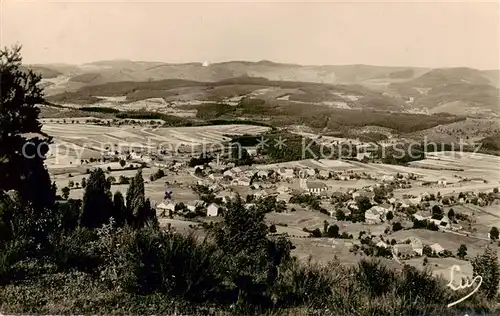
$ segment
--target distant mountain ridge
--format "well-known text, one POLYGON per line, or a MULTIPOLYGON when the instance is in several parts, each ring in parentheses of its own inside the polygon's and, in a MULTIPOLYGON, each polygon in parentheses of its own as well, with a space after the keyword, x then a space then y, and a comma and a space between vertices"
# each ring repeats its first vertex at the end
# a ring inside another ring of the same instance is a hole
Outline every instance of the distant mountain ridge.
MULTIPOLYGON (((200 62, 177 64, 154 62, 121 60, 91 62, 83 65, 33 65, 28 67, 40 72, 45 79, 44 86, 48 95, 77 91, 84 88, 88 91, 109 83, 128 82, 138 82, 144 91, 144 83, 176 79, 195 82, 215 83, 236 78, 251 78, 266 79, 273 82, 294 82, 330 85, 353 85, 362 86, 378 93, 382 93, 385 97, 377 97, 373 106, 377 107, 386 103, 404 103, 406 107, 433 113, 446 112, 463 115, 487 114, 494 115, 499 112, 499 70, 480 70, 463 67, 451 68, 393 67, 362 65, 307 65, 283 64, 265 60, 257 62, 241 61, 230 61, 205 65, 200 62)), ((323 87, 312 91, 309 85, 309 94, 320 93, 314 99, 318 101, 336 101, 329 93, 319 92, 323 87)))
POLYGON ((283 64, 265 60, 257 62, 241 61, 233 61, 213 63, 206 67, 200 62, 176 64, 172 63, 152 62, 121 60, 112 60, 108 61, 100 61, 79 65, 50 64, 42 65, 31 65, 35 68, 43 67, 57 71, 64 74, 78 75, 92 73, 98 73, 102 76, 91 84, 99 84, 116 81, 140 81, 174 79, 180 79, 198 81, 213 82, 246 75, 252 77, 262 77, 272 80, 278 80, 342 84, 350 84, 377 77, 388 73, 410 69, 426 69, 428 68, 371 66, 362 64, 352 65, 311 65, 283 64))

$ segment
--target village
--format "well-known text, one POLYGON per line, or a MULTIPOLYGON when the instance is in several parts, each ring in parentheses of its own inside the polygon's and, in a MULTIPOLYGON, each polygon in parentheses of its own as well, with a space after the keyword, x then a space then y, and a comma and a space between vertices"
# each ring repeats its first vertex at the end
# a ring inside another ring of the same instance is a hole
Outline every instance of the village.
MULTIPOLYGON (((418 162, 433 165, 453 158, 457 164, 464 164, 463 172, 450 170, 367 163, 363 152, 350 160, 309 159, 272 164, 237 165, 224 157, 217 156, 197 157, 179 155, 179 159, 161 160, 158 154, 151 155, 132 150, 125 153, 107 149, 101 159, 82 160, 74 174, 60 173, 55 175, 57 186, 67 193, 66 197, 81 198, 88 168, 81 175, 76 171, 88 166, 106 169, 113 191, 126 192, 128 180, 140 169, 145 179, 146 193, 151 200, 161 226, 166 229, 184 232, 193 231, 204 237, 204 226, 218 221, 226 206, 239 197, 246 208, 257 207, 264 213, 273 233, 286 235, 296 246, 297 256, 305 258, 310 257, 326 261, 337 255, 355 263, 359 256, 377 256, 421 265, 423 261, 465 257, 456 255, 462 244, 468 247, 470 256, 481 247, 497 239, 500 222, 500 199, 494 161, 482 160, 483 173, 466 166, 476 164, 477 159, 491 159, 480 155, 475 157, 465 154, 459 158, 440 153, 429 153, 428 159, 418 162)), ((257 150, 248 147, 249 154, 255 157, 257 150)))
MULTIPOLYGON (((357 263, 362 256, 376 256, 393 264, 402 262, 417 266, 433 264, 436 275, 447 270, 451 264, 461 265, 465 277, 473 272, 465 258, 475 255, 492 242, 496 245, 500 223, 500 201, 498 175, 498 157, 480 154, 453 152, 428 152, 425 159, 411 162, 406 165, 387 164, 374 160, 369 143, 353 139, 335 138, 338 143, 355 143, 359 152, 344 159, 306 159, 267 164, 255 146, 243 147, 251 162, 239 163, 229 156, 228 135, 253 135, 257 137, 268 129, 247 125, 238 126, 163 128, 160 135, 156 130, 80 124, 69 125, 49 123, 46 128, 57 137, 45 162, 63 199, 81 199, 89 172, 96 167, 105 170, 112 191, 126 194, 129 181, 140 170, 144 179, 146 194, 155 210, 161 228, 186 233, 193 232, 202 239, 206 234, 206 227, 221 220, 225 209, 238 199, 248 208, 255 207, 265 214, 266 221, 273 233, 286 236, 294 245, 294 254, 299 258, 327 262, 336 257, 347 263, 357 263), (161 146, 157 142, 170 143, 175 150, 153 150, 149 146, 161 146), (157 143, 143 145, 140 137, 151 136, 157 143), (82 128, 88 130, 86 138, 71 135, 82 128), (78 159, 79 145, 86 149, 78 159)), ((305 135, 312 138, 318 135, 305 135)))

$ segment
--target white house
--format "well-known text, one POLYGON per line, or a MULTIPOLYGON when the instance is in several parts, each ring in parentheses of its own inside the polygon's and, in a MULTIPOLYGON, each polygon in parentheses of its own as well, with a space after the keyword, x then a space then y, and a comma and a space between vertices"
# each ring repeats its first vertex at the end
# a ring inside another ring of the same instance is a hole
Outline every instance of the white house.
POLYGON ((256 183, 255 183, 251 185, 251 189, 257 190, 262 189, 262 186, 260 184, 256 183))
POLYGON ((320 194, 323 192, 327 191, 328 187, 325 183, 321 182, 307 182, 306 184, 306 188, 309 193, 314 194, 320 194))
POLYGON ((293 169, 283 168, 279 168, 277 172, 279 174, 281 178, 285 180, 289 179, 293 179, 294 178, 294 174, 293 169))
POLYGON ((130 155, 131 159, 135 160, 139 160, 141 158, 141 154, 136 152, 131 152, 130 155))
POLYGON ((247 210, 255 206, 255 203, 246 203, 244 206, 247 210))
POLYGON ((364 161, 363 160, 372 158, 372 154, 370 153, 362 152, 364 153, 357 153, 356 158, 356 160, 360 161, 364 161))
POLYGON ((266 191, 264 190, 260 190, 258 191, 254 193, 253 192, 254 197, 258 198, 267 196, 268 195, 266 191))
POLYGON ((223 174, 223 176, 232 178, 236 176, 235 173, 230 170, 226 170, 223 174))
POLYGON ((330 175, 330 172, 327 170, 320 170, 319 173, 319 175, 321 178, 328 179, 330 175))
POLYGON ((440 245, 437 243, 434 244, 429 247, 432 249, 433 253, 438 254, 442 254, 440 253, 444 252, 444 248, 440 245))
POLYGON ((216 181, 220 180, 219 177, 215 177, 217 176, 213 173, 212 173, 208 175, 208 179, 213 180, 211 181, 216 181))
POLYGON ((411 237, 407 238, 410 240, 410 245, 411 245, 414 252, 420 256, 424 255, 423 254, 423 244, 420 239, 419 239, 415 237, 411 237))
POLYGON ((421 202, 421 198, 419 197, 415 197, 417 198, 410 198, 404 199, 400 202, 402 202, 402 207, 408 207, 412 205, 417 205, 421 202))
POLYGON ((395 180, 395 177, 392 175, 385 175, 381 177, 381 180, 386 182, 390 182, 395 180))
POLYGON ((380 223, 384 220, 386 215, 389 211, 389 209, 379 206, 374 206, 365 212, 365 222, 368 224, 376 224, 380 223))
POLYGON ((442 186, 446 186, 447 184, 447 180, 445 178, 441 178, 437 181, 437 185, 442 186))
POLYGON ((218 204, 212 203, 207 208, 207 216, 211 217, 218 216, 219 208, 220 208, 218 204))
POLYGON ((261 178, 267 178, 268 174, 268 171, 262 170, 260 170, 257 172, 257 176, 261 178))
POLYGON ((246 177, 242 177, 237 180, 237 185, 242 186, 250 186, 250 182, 252 181, 248 178, 246 177))
POLYGON ((316 175, 316 171, 314 169, 310 168, 307 168, 303 169, 303 171, 306 175, 311 176, 311 177, 316 175))
POLYGON ((257 156, 257 150, 253 148, 246 148, 247 151, 250 156, 257 156))
POLYGON ((380 241, 375 245, 378 247, 384 248, 388 248, 388 244, 382 241, 380 241))
POLYGON ((196 210, 196 208, 198 205, 202 205, 203 203, 203 202, 199 200, 196 200, 191 202, 187 204, 186 205, 187 209, 192 212, 196 210))
POLYGON ((413 214, 413 216, 416 220, 421 221, 425 220, 427 218, 423 216, 422 215, 414 214, 413 214))
POLYGON ((162 202, 156 206, 156 209, 157 213, 160 213, 160 216, 166 216, 171 212, 173 213, 175 210, 175 204, 171 202, 165 203, 167 202, 162 202))
POLYGON ((356 202, 352 200, 351 200, 347 202, 347 208, 350 210, 358 210, 358 207, 356 202))

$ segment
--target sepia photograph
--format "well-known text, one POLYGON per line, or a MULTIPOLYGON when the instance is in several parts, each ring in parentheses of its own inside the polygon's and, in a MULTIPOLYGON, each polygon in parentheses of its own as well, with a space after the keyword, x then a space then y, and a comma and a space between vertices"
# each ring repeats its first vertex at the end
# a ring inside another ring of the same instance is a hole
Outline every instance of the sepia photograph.
POLYGON ((266 1, 0 0, 0 315, 148 315, 281 316, 500 315, 500 1, 463 0, 266 1))

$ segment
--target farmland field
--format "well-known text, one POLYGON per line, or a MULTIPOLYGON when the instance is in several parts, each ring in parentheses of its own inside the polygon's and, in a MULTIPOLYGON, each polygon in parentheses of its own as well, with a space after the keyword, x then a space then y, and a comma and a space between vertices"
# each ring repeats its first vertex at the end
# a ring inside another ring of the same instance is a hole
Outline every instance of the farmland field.
POLYGON ((179 147, 185 146, 193 148, 196 146, 218 144, 231 139, 225 135, 259 134, 269 129, 265 127, 248 125, 225 125, 194 127, 159 128, 112 127, 81 124, 68 124, 46 123, 43 127, 43 131, 55 138, 54 144, 50 146, 51 150, 47 160, 47 166, 72 167, 81 159, 98 158, 108 150, 121 152, 126 151, 150 151, 160 147, 169 152, 176 152, 179 147))

